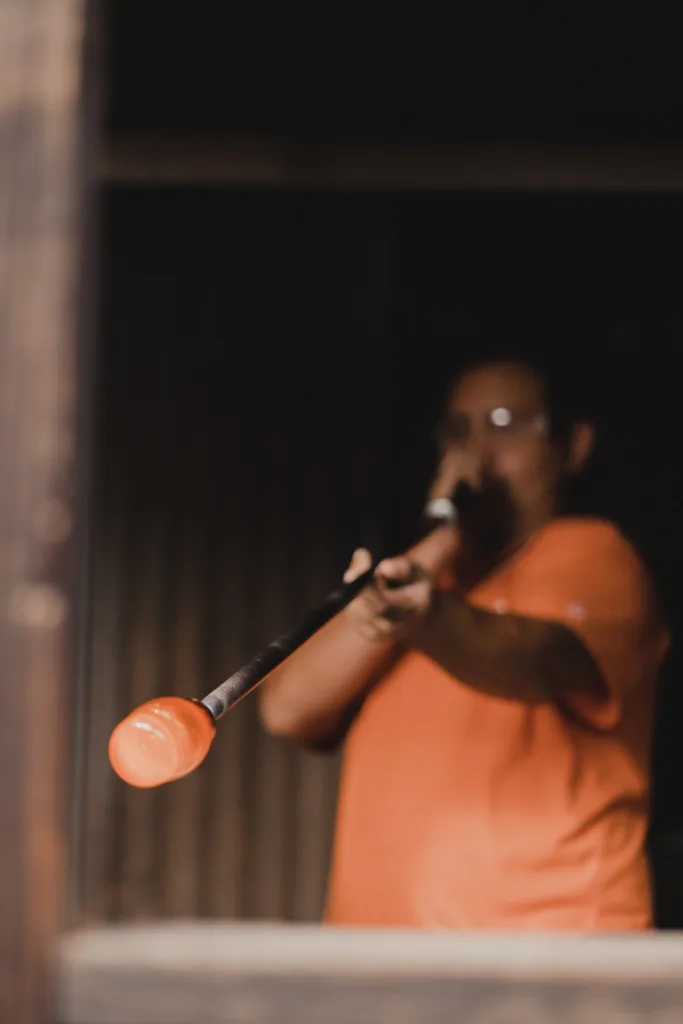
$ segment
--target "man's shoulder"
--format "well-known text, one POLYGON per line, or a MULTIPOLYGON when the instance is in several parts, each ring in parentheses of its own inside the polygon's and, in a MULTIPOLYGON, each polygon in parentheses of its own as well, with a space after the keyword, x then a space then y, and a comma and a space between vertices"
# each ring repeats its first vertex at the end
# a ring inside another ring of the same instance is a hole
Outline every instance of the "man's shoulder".
POLYGON ((534 547, 538 553, 552 548, 569 552, 600 551, 609 552, 640 561, 640 557, 632 543, 626 538, 618 526, 612 521, 597 517, 580 517, 558 517, 553 519, 538 531, 534 547))
POLYGON ((536 614, 542 618, 538 601, 558 601, 558 608, 590 610, 593 618, 605 622, 632 622, 646 619, 658 627, 661 622, 661 611, 656 584, 644 559, 615 523, 604 519, 586 518, 557 519, 547 524, 529 547, 527 556, 520 561, 516 577, 517 592, 527 594, 536 614))
POLYGON ((595 574, 610 575, 614 586, 623 583, 651 588, 652 582, 650 570, 637 549, 613 521, 595 517, 558 517, 547 524, 539 531, 521 561, 519 569, 540 570, 545 573, 555 571, 570 575, 590 578, 595 574))

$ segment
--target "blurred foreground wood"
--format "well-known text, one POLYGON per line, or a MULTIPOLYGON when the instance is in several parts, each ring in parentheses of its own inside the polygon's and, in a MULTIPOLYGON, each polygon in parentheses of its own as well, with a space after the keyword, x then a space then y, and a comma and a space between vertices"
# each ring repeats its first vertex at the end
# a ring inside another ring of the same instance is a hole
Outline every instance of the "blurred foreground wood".
POLYGON ((70 620, 67 558, 72 524, 70 493, 73 466, 77 320, 74 296, 79 229, 80 159, 79 113, 83 0, 0 0, 0 713, 0 1021, 4 1024, 37 1024, 52 1018, 51 959, 61 914, 64 839, 63 804, 68 629, 70 620))
POLYGON ((683 937, 661 934, 609 938, 465 935, 337 931, 305 926, 229 925, 179 922, 147 926, 113 926, 73 934, 63 940, 60 1024, 295 1024, 431 1024, 436 1021, 469 1024, 670 1024, 683 1020, 683 937))

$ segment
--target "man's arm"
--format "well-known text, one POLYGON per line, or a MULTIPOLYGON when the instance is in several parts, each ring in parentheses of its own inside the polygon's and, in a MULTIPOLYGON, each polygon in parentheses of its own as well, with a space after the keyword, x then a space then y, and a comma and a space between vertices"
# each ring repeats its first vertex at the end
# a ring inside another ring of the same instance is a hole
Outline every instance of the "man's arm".
MULTIPOLYGON (((430 587, 424 591, 421 580, 396 589, 386 588, 380 566, 374 584, 368 587, 345 609, 324 626, 266 679, 259 689, 259 707, 261 720, 267 732, 320 749, 332 747, 340 741, 369 690, 384 674, 401 651, 405 635, 400 626, 404 620, 415 621, 428 606, 430 587)), ((411 549, 408 569, 415 563, 427 573, 435 573, 449 561, 457 543, 457 536, 451 528, 445 527, 434 531, 411 549)), ((368 551, 358 551, 345 576, 347 582, 365 571, 372 565, 368 551)))
POLYGON ((392 637, 372 639, 362 634, 356 627, 347 609, 325 625, 273 672, 260 686, 258 696, 260 719, 266 731, 275 736, 296 741, 318 749, 332 748, 342 739, 349 723, 349 717, 389 662, 397 643, 392 637))
POLYGON ((434 596, 430 614, 415 624, 414 642, 463 683, 498 697, 536 702, 551 700, 591 727, 610 730, 618 724, 629 695, 641 684, 651 685, 669 642, 650 575, 635 551, 613 525, 597 520, 559 520, 549 525, 535 542, 533 551, 517 569, 510 614, 500 615, 471 606, 456 595, 434 596))
POLYGON ((478 609, 456 595, 435 593, 431 611, 417 630, 413 642, 415 646, 463 683, 491 696, 531 703, 561 700, 570 693, 581 693, 600 699, 607 696, 607 689, 593 658, 577 636, 563 625, 511 614, 500 614, 478 609))

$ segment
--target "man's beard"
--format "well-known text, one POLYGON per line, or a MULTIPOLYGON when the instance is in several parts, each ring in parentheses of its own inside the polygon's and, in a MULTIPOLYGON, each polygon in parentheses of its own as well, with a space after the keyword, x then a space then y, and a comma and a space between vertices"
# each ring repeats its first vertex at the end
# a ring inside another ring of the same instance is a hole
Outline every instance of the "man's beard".
POLYGON ((491 477, 483 481, 481 487, 476 490, 464 482, 456 489, 455 500, 464 545, 474 559, 488 567, 496 564, 514 549, 518 531, 518 511, 508 485, 503 479, 491 477))

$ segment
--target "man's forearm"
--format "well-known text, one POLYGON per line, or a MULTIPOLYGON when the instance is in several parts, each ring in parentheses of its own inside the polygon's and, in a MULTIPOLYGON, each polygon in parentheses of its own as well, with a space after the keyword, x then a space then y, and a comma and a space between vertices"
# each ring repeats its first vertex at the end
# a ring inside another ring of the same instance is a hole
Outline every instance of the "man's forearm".
POLYGON ((579 639, 572 632, 561 625, 509 614, 498 614, 476 608, 458 596, 449 593, 436 595, 431 611, 413 638, 413 644, 463 683, 492 696, 531 703, 559 700, 570 688, 602 693, 605 688, 592 658, 579 639))
POLYGON ((269 733, 307 743, 325 743, 336 739, 343 731, 348 715, 357 705, 391 659, 397 645, 393 637, 371 641, 359 633, 346 608, 323 627, 274 671, 259 688, 259 705, 262 722, 269 733))

